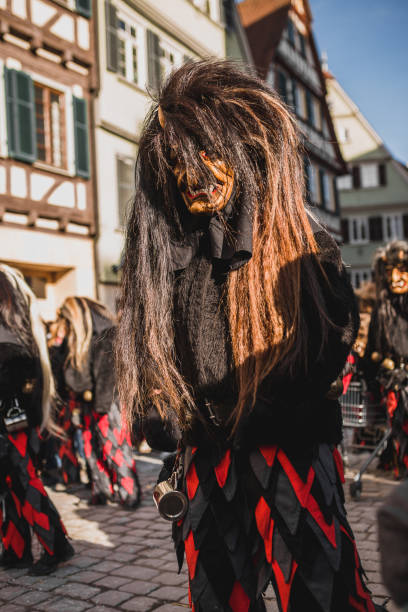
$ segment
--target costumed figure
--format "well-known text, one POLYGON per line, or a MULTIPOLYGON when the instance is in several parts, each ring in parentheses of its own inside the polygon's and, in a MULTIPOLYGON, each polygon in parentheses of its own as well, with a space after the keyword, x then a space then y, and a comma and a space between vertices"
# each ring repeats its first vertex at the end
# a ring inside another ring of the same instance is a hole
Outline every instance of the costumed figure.
MULTIPOLYGON (((148 117, 141 139, 136 167, 136 193, 127 230, 116 354, 119 393, 129 419, 140 418, 149 445, 167 450, 178 442, 178 454, 168 482, 188 504, 185 515, 173 523, 173 534, 180 566, 185 554, 188 565, 191 607, 197 612, 266 610, 262 595, 271 581, 281 610, 317 612, 375 611, 344 508, 342 461, 335 446, 342 438, 338 380, 358 329, 358 315, 353 294, 335 242, 305 211, 303 166, 294 119, 286 107, 264 82, 244 73, 232 63, 215 61, 189 62, 169 77, 148 117)), ((170 507, 168 517, 178 516, 170 507)))
POLYGON ((394 241, 377 251, 374 261, 374 277, 377 289, 377 302, 371 318, 365 364, 366 377, 373 388, 377 382, 390 419, 393 436, 392 443, 395 450, 394 473, 398 477, 408 474, 408 241, 394 241))
POLYGON ((33 562, 31 547, 31 528, 36 535, 44 550, 42 557, 31 567, 31 573, 38 575, 51 573, 59 563, 72 557, 74 551, 67 539, 65 528, 55 507, 46 492, 36 469, 36 461, 40 448, 39 430, 52 429, 50 406, 54 388, 47 348, 45 330, 37 309, 36 298, 18 271, 0 263, 0 496, 2 500, 0 507, 0 529, 3 547, 1 565, 6 568, 22 568, 31 566, 33 562))
MULTIPOLYGON (((63 395, 68 401, 65 405, 67 418, 63 416, 67 424, 64 429, 81 427, 84 452, 92 488, 91 504, 106 504, 108 499, 117 499, 125 508, 134 508, 139 504, 141 491, 131 444, 127 428, 122 419, 115 391, 114 364, 112 344, 115 332, 115 318, 103 304, 83 297, 68 297, 59 310, 49 341, 54 367, 59 363, 60 371, 56 376, 63 395)), ((69 455, 71 465, 76 461, 72 442, 70 447, 60 449, 61 460, 69 455)))

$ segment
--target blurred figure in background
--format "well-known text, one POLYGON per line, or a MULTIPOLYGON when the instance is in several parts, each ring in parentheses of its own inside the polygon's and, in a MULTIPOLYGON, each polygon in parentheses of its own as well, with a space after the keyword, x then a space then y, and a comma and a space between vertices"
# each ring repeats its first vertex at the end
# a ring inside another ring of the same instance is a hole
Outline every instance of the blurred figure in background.
POLYGON ((365 370, 368 384, 373 387, 376 383, 387 409, 393 432, 393 443, 395 451, 395 477, 405 476, 408 472, 408 243, 404 241, 394 241, 377 251, 374 262, 374 272, 377 291, 377 302, 371 317, 365 363, 365 370))
POLYGON ((71 464, 75 467, 75 431, 80 425, 82 432, 82 437, 77 446, 82 442, 92 488, 91 504, 106 504, 108 499, 119 501, 124 507, 133 508, 139 504, 141 491, 128 432, 122 421, 115 389, 112 344, 115 333, 115 318, 104 305, 84 297, 68 297, 59 310, 56 322, 51 327, 51 335, 49 339, 58 386, 63 397, 67 398, 64 430, 71 432, 71 444, 68 450, 71 464))
POLYGON ((60 562, 70 558, 75 553, 67 539, 65 530, 58 513, 46 492, 36 470, 36 459, 40 449, 39 429, 53 428, 50 405, 54 390, 46 342, 45 329, 37 310, 36 298, 18 271, 0 263, 0 492, 3 502, 0 512, 0 525, 3 547, 1 565, 6 568, 19 568, 28 567, 33 563, 30 527, 34 531, 44 550, 42 557, 32 566, 31 573, 38 575, 51 573, 60 562))
POLYGON ((384 502, 378 511, 379 543, 384 583, 396 604, 402 608, 401 612, 408 612, 408 480, 400 484, 384 502))

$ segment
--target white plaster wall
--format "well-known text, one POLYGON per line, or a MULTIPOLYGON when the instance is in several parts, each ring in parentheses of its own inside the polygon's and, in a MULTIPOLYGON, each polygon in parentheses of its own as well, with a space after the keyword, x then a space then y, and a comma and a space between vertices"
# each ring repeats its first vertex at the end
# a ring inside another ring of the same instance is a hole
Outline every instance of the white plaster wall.
POLYGON ((225 56, 225 35, 222 27, 207 18, 208 17, 194 7, 195 6, 185 0, 149 0, 148 2, 169 21, 174 23, 177 27, 183 29, 189 37, 195 38, 208 49, 208 54, 223 57, 225 56))
POLYGON ((98 128, 96 134, 97 167, 99 224, 100 235, 97 247, 98 254, 99 274, 102 281, 114 281, 117 277, 111 272, 111 266, 119 263, 124 241, 123 232, 119 229, 118 204, 117 161, 117 156, 127 157, 135 159, 136 155, 136 146, 131 143, 98 128))
POLYGON ((47 319, 54 318, 55 310, 68 295, 82 295, 95 298, 95 281, 94 256, 92 240, 38 231, 33 231, 22 228, 0 227, 0 262, 15 262, 32 265, 57 267, 68 269, 67 273, 56 283, 47 285, 47 299, 39 301, 43 316, 47 319))
POLYGON ((31 17, 34 24, 41 27, 46 24, 56 13, 57 9, 47 4, 41 0, 31 0, 31 17))

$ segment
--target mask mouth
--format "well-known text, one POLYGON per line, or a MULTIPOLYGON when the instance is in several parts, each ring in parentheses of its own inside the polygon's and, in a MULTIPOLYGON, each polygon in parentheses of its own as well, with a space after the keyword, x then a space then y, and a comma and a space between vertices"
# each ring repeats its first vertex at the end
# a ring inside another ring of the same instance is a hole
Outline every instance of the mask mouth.
POLYGON ((223 189, 224 185, 219 183, 214 184, 210 184, 207 188, 198 187, 193 189, 187 187, 183 192, 189 200, 189 201, 193 202, 199 199, 203 199, 204 198, 211 202, 213 197, 218 195, 223 189))
POLYGON ((400 280, 391 282, 391 290, 398 290, 407 289, 408 291, 408 282, 402 279, 400 280))

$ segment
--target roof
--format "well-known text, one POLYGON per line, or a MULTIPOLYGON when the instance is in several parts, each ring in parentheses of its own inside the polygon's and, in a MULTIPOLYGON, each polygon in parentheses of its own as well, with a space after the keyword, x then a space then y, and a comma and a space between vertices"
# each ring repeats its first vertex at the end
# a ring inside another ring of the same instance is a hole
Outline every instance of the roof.
POLYGON ((252 52, 254 62, 261 76, 265 78, 276 49, 278 45, 287 22, 289 9, 291 8, 291 0, 244 0, 237 5, 238 11, 243 25, 245 29, 252 52))

